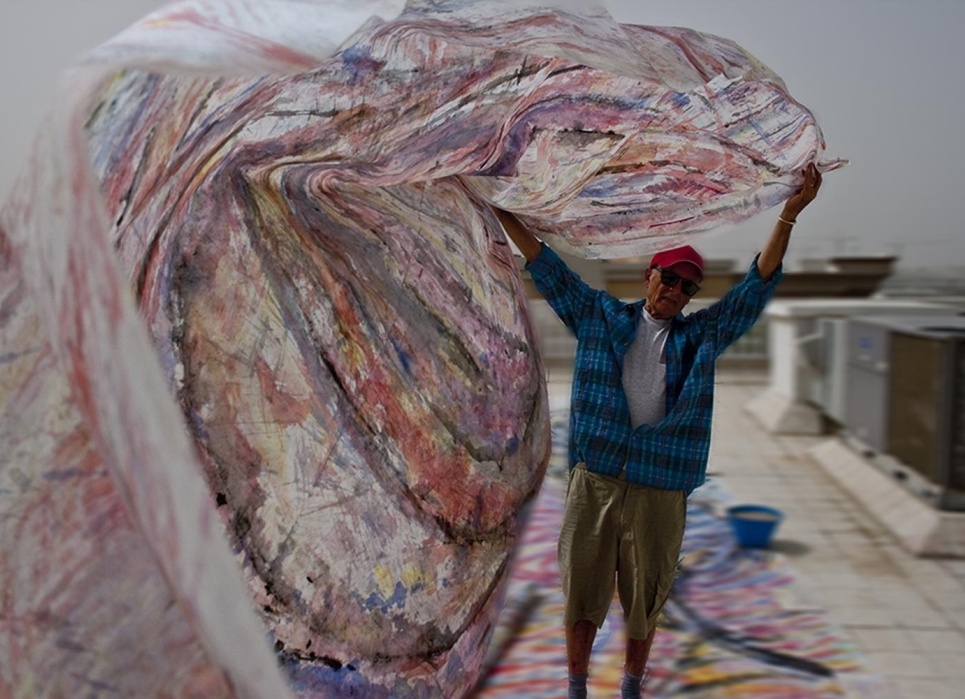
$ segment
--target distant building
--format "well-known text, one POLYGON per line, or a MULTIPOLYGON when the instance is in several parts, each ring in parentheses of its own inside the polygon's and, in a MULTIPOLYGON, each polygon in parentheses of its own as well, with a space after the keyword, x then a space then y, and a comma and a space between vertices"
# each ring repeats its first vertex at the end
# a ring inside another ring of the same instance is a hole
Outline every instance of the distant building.
POLYGON ((965 266, 952 267, 935 267, 916 269, 902 269, 888 277, 881 286, 878 293, 883 296, 892 297, 929 298, 944 297, 950 300, 965 300, 965 266))

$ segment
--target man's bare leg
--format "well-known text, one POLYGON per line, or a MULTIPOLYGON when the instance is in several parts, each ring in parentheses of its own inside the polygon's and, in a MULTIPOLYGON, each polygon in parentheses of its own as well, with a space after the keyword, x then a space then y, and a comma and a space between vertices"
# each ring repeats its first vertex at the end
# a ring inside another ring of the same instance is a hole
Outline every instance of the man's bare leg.
POLYGON ((569 692, 568 696, 572 699, 579 699, 586 696, 586 681, 588 673, 589 663, 593 643, 597 629, 595 624, 587 620, 581 620, 570 626, 566 626, 566 643, 569 678, 569 692))
POLYGON ((621 689, 621 696, 625 699, 635 699, 640 696, 640 690, 656 629, 652 628, 644 640, 627 637, 626 651, 625 674, 621 689))
POLYGON ((571 675, 584 675, 588 674, 589 661, 593 643, 597 630, 596 624, 587 620, 579 620, 574 625, 566 627, 566 642, 568 665, 568 670, 571 675))
POLYGON ((654 637, 656 629, 655 626, 643 640, 627 637, 625 668, 630 674, 641 677, 646 667, 654 637))

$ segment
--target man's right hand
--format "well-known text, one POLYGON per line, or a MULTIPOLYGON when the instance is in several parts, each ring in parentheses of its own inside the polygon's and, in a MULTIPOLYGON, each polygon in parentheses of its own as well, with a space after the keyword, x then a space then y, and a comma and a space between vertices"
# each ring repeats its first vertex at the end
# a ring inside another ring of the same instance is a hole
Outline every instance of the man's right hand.
POLYGON ((533 261, 541 252, 542 244, 519 220, 514 214, 499 208, 492 208, 507 234, 528 262, 533 261))

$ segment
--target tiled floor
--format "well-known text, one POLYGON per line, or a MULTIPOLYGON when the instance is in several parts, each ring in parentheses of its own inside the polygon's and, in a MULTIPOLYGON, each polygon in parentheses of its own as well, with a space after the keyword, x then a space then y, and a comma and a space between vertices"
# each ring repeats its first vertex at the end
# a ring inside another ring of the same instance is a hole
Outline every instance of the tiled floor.
MULTIPOLYGON (((782 509, 786 516, 772 548, 788 559, 797 579, 792 591, 797 608, 823 610, 864 653, 869 669, 889 679, 892 694, 881 699, 946 699, 963 696, 965 684, 965 559, 920 559, 906 552, 889 533, 807 456, 807 449, 827 437, 785 437, 768 434, 743 408, 766 387, 764 375, 721 373, 716 395, 715 424, 710 463, 736 501, 771 505, 782 509)), ((551 401, 566 400, 569 378, 564 371, 551 372, 551 401)))

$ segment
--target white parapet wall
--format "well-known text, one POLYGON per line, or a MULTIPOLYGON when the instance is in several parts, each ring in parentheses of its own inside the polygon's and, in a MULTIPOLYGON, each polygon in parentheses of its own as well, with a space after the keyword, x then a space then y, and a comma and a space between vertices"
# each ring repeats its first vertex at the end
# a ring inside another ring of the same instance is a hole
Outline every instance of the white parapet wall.
POLYGON ((949 512, 940 510, 919 498, 840 438, 831 438, 811 448, 808 453, 838 485, 856 500, 910 552, 919 556, 965 558, 965 512, 949 512))

